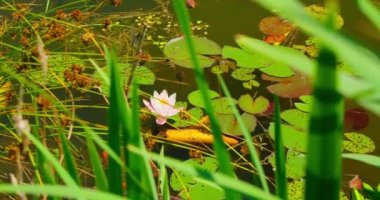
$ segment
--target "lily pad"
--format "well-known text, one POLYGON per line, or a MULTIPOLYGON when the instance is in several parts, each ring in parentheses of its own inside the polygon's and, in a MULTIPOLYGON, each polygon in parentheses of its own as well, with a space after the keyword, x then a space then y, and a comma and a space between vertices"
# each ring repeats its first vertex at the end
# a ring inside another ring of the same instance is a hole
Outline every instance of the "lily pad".
MULTIPOLYGON (((229 104, 230 98, 226 97, 220 97, 222 98, 213 99, 212 102, 211 101, 215 113, 222 114, 232 114, 233 112, 233 107, 229 104)), ((237 102, 237 101, 238 100, 231 98, 234 104, 238 103, 237 102)))
POLYGON ((288 98, 297 98, 303 95, 307 95, 311 93, 311 84, 309 79, 304 75, 303 75, 296 73, 294 76, 286 78, 281 78, 273 77, 263 74, 262 77, 265 80, 275 80, 280 83, 278 83, 274 84, 267 87, 268 91, 281 97, 288 98))
MULTIPOLYGON (((193 105, 199 107, 204 108, 204 104, 202 98, 202 96, 200 90, 196 90, 192 92, 188 95, 188 101, 193 105)), ((217 92, 212 90, 208 90, 208 92, 210 99, 213 99, 220 96, 217 92)))
MULTIPOLYGON (((170 184, 173 190, 178 191, 184 190, 183 185, 186 187, 189 187, 198 183, 198 181, 194 178, 179 170, 177 170, 177 173, 173 173, 170 177, 170 184)), ((197 159, 191 159, 184 161, 184 163, 193 166, 201 167, 202 168, 212 172, 216 171, 218 167, 216 159, 209 157, 205 157, 204 162, 200 163, 197 159)), ((176 170, 175 168, 172 170, 176 170)))
POLYGON ((281 118, 291 125, 295 127, 298 130, 305 132, 307 132, 308 128, 309 121, 310 117, 310 114, 308 113, 303 112, 297 109, 290 109, 284 111, 280 114, 281 118))
POLYGON ((293 28, 295 26, 288 21, 276 16, 271 16, 273 17, 267 17, 262 19, 259 24, 259 30, 266 35, 273 35, 286 34, 290 32, 293 28))
MULTIPOLYGON (((308 135, 306 133, 296 129, 296 128, 290 125, 281 124, 281 128, 283 136, 283 143, 286 148, 291 149, 295 151, 302 152, 306 152, 306 148, 308 135)), ((274 137, 274 123, 270 123, 270 125, 268 129, 269 134, 272 139, 276 139, 274 137)))
POLYGON ((187 111, 185 112, 187 113, 180 112, 176 115, 171 118, 172 119, 176 122, 173 123, 174 128, 175 127, 181 128, 190 126, 196 124, 198 120, 200 120, 204 114, 202 109, 198 107, 195 107, 187 111))
MULTIPOLYGON (((305 182, 302 178, 301 180, 297 180, 289 182, 288 183, 287 187, 288 191, 288 199, 295 200, 303 200, 305 192, 304 193, 305 187, 305 182)), ((342 190, 340 190, 339 195, 339 200, 349 200, 349 199, 342 190)))
POLYGON ((214 200, 221 200, 225 199, 225 196, 224 191, 222 188, 215 184, 210 185, 202 183, 198 183, 193 185, 188 188, 188 194, 183 190, 178 194, 181 199, 186 199, 199 200, 204 199, 205 195, 206 194, 207 194, 207 198, 214 200), (189 197, 188 195, 189 193, 189 197))
MULTIPOLYGON (((236 119, 233 114, 224 115, 220 114, 216 114, 216 117, 219 122, 221 129, 222 132, 226 134, 233 135, 242 135, 242 131, 236 119)), ((242 113, 241 117, 245 126, 249 132, 253 132, 255 129, 257 125, 257 120, 255 116, 251 114, 247 113, 242 113)))
POLYGON ((234 70, 231 75, 234 79, 242 81, 246 81, 254 79, 256 76, 255 74, 251 74, 254 72, 254 69, 246 68, 238 68, 234 70))
POLYGON ((345 111, 344 120, 345 127, 348 129, 361 130, 365 128, 369 123, 370 118, 369 113, 365 110, 361 108, 353 108, 345 111))
POLYGON ((255 54, 249 53, 239 48, 228 46, 224 46, 222 52, 222 57, 227 58, 235 60, 237 64, 237 66, 241 67, 250 68, 257 68, 264 67, 273 62, 272 60, 260 54, 255 54))
POLYGON ((34 81, 43 82, 47 85, 52 86, 54 86, 61 85, 61 81, 65 80, 64 76, 64 72, 65 70, 70 68, 74 64, 82 65, 82 67, 85 63, 85 62, 78 58, 73 56, 67 55, 50 55, 48 61, 48 71, 45 77, 44 72, 39 68, 30 71, 29 76, 30 79, 34 81), (56 75, 51 75, 54 74, 56 75))
POLYGON ((365 135, 363 134, 352 132, 348 132, 350 133, 345 133, 344 135, 347 139, 343 141, 343 146, 345 150, 355 153, 370 153, 374 151, 375 149, 375 145, 374 141, 365 135))
POLYGON ((302 95, 304 96, 300 96, 299 99, 304 103, 298 103, 300 102, 294 103, 294 104, 296 108, 304 112, 308 112, 308 114, 311 110, 311 106, 313 97, 310 95, 302 95))
MULTIPOLYGON (((170 58, 170 61, 177 65, 184 67, 191 68, 193 67, 192 61, 191 61, 186 42, 184 37, 178 37, 180 38, 175 38, 169 41, 165 46, 163 50, 166 57, 170 58)), ((195 48, 201 67, 210 67, 215 61, 215 60, 204 55, 221 55, 221 47, 216 43, 206 38, 198 37, 192 37, 195 48)))
POLYGON ((248 94, 240 96, 238 103, 240 108, 244 111, 253 114, 257 114, 265 112, 269 107, 270 102, 269 101, 268 99, 262 96, 260 96, 255 99, 254 99, 248 94))
MULTIPOLYGON (((300 152, 294 151, 290 149, 287 153, 286 160, 286 167, 285 165, 286 171, 286 175, 288 178, 297 179, 299 180, 305 176, 306 162, 306 155, 300 152)), ((275 169, 275 162, 274 153, 268 157, 269 164, 270 162, 271 166, 275 169)))
POLYGON ((280 62, 276 62, 266 67, 260 68, 258 69, 261 71, 271 76, 280 77, 289 77, 294 75, 294 73, 292 69, 287 65, 280 62))
POLYGON ((251 80, 243 82, 243 87, 247 89, 252 89, 254 87, 259 87, 260 85, 260 83, 258 81, 254 80, 251 80))

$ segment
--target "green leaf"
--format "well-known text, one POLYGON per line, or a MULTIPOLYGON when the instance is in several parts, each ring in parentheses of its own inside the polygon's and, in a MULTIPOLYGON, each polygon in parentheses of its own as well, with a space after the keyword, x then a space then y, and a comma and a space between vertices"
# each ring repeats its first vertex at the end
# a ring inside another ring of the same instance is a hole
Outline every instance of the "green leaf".
POLYGON ((311 106, 313 97, 310 95, 302 95, 304 96, 300 96, 299 99, 304 103, 298 103, 300 102, 294 103, 294 104, 296 108, 304 112, 305 112, 309 113, 311 110, 311 106))
POLYGON ((237 102, 237 100, 232 98, 224 97, 219 97, 221 98, 214 99, 211 101, 213 108, 214 112, 220 114, 233 114, 233 109, 231 105, 229 103, 229 99, 233 99, 232 100, 235 105, 237 102))
POLYGON ((174 127, 183 128, 183 127, 187 127, 193 125, 197 123, 197 120, 200 120, 204 114, 202 109, 198 107, 195 107, 187 111, 187 114, 182 114, 184 113, 180 112, 176 115, 171 118, 172 119, 175 121, 173 124, 174 127), (189 115, 191 116, 188 116, 189 115))
MULTIPOLYGON (((226 134, 233 135, 242 135, 242 131, 238 124, 236 119, 233 114, 217 114, 216 117, 221 127, 222 132, 226 134)), ((242 113, 241 117, 245 126, 249 132, 253 132, 255 129, 257 125, 257 120, 255 116, 251 114, 246 113, 242 113)))
POLYGON ((231 75, 234 79, 242 81, 248 81, 253 79, 257 76, 255 74, 251 74, 253 73, 255 69, 245 68, 236 68, 232 73, 231 75))
POLYGON ((98 152, 92 138, 91 139, 91 135, 87 134, 86 140, 87 142, 87 146, 92 169, 95 177, 96 188, 99 190, 106 191, 108 191, 108 184, 105 172, 101 162, 99 156, 98 152))
POLYGON ((260 96, 255 99, 254 99, 248 94, 240 96, 240 97, 238 101, 239 107, 244 111, 253 114, 257 114, 265 112, 268 109, 269 105, 270 104, 268 99, 262 96, 260 96))
POLYGON ((224 46, 222 50, 222 56, 225 58, 233 59, 237 62, 237 66, 249 68, 258 68, 263 67, 273 62, 269 59, 260 54, 254 54, 246 52, 239 48, 228 46, 224 46))
MULTIPOLYGON (((183 172, 174 168, 173 170, 177 171, 175 172, 177 173, 172 173, 170 177, 170 185, 174 191, 180 191, 184 189, 183 186, 187 187, 191 185, 194 185, 198 183, 194 177, 190 176, 183 172)), ((201 163, 196 159, 189 159, 183 162, 185 164, 189 166, 195 166, 203 168, 201 169, 206 169, 213 172, 217 170, 218 166, 217 161, 213 158, 209 157, 205 157, 204 161, 201 163)))
POLYGON ((289 77, 295 74, 291 68, 287 65, 280 62, 276 62, 266 67, 260 68, 258 69, 261 71, 271 76, 278 77, 289 77))
POLYGON ((346 158, 359 161, 370 165, 375 166, 379 168, 380 168, 380 158, 379 156, 364 154, 359 154, 347 153, 343 153, 342 156, 344 158, 346 158))
MULTIPOLYGON (((305 182, 302 178, 301 180, 299 180, 288 182, 288 199, 295 200, 304 200, 304 194, 305 182)), ((339 195, 339 199, 342 200, 348 200, 347 196, 345 194, 343 191, 340 191, 339 195)))
MULTIPOLYGON (((165 56, 169 58, 171 62, 175 63, 175 64, 183 67, 192 68, 193 66, 187 46, 186 42, 184 37, 178 37, 180 38, 175 38, 171 40, 167 43, 163 49, 165 56)), ((216 61, 213 59, 203 55, 221 55, 221 49, 219 45, 213 41, 206 38, 196 37, 192 37, 193 42, 194 44, 197 57, 200 62, 200 67, 209 67, 216 61)))
POLYGON ((348 139, 343 141, 343 146, 345 150, 356 153, 369 153, 374 151, 375 149, 375 145, 374 141, 365 135, 363 134, 352 132, 348 133, 345 133, 344 136, 348 139))
MULTIPOLYGON (((191 186, 189 186, 189 191, 190 199, 195 200, 200 200, 205 198, 205 194, 207 194, 207 198, 214 200, 221 200, 225 199, 224 190, 215 184, 212 186, 206 184, 200 183, 198 183, 191 186)), ((183 190, 179 193, 179 197, 180 197, 183 199, 187 199, 187 195, 185 191, 183 190)))
POLYGON ((290 110, 286 110, 281 113, 281 118, 298 130, 302 131, 303 132, 307 132, 309 123, 310 114, 308 113, 303 112, 297 109, 288 109, 290 110))
POLYGON ((287 153, 286 169, 286 173, 287 177, 294 179, 300 179, 304 177, 305 176, 306 160, 305 154, 295 151, 294 151, 290 149, 287 153))
MULTIPOLYGON (((192 92, 188 95, 188 101, 193 105, 199 107, 204 108, 204 104, 202 100, 202 96, 200 90, 196 90, 192 92)), ((220 96, 219 93, 216 92, 212 90, 208 90, 209 97, 212 99, 220 96)))
POLYGON ((259 87, 260 85, 260 83, 258 81, 254 80, 250 80, 248 81, 242 83, 244 84, 242 84, 244 88, 248 89, 252 89, 252 87, 259 87))
MULTIPOLYGON (((283 143, 286 148, 291 149, 295 151, 302 152, 306 152, 307 138, 308 137, 306 133, 296 129, 296 128, 290 125, 281 124, 281 128, 283 137, 283 143)), ((270 136, 274 141, 274 123, 270 123, 268 130, 270 136)))

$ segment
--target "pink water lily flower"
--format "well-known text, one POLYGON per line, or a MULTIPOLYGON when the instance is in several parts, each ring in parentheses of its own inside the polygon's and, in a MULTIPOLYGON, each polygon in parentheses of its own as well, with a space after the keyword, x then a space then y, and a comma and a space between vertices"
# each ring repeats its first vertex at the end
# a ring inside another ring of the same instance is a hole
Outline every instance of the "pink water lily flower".
POLYGON ((175 115, 182 109, 180 108, 174 108, 174 107, 176 100, 176 93, 173 94, 169 96, 167 91, 163 90, 159 95, 157 91, 154 91, 153 97, 150 98, 150 102, 143 100, 143 102, 148 109, 154 114, 157 115, 156 122, 157 124, 162 125, 166 123, 167 122, 167 118, 175 115))

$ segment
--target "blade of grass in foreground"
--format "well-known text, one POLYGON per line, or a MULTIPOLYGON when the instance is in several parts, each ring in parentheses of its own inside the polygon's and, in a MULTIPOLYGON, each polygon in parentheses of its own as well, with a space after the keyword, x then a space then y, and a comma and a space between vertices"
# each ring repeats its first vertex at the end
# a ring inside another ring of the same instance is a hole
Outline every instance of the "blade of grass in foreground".
POLYGON ((261 184, 263 188, 266 192, 270 193, 269 188, 268 186, 263 168, 257 153, 253 143, 252 138, 249 132, 245 126, 240 114, 239 113, 235 105, 232 101, 232 98, 230 93, 222 77, 218 73, 218 79, 221 85, 222 90, 226 97, 228 97, 230 107, 232 108, 234 115, 239 126, 242 131, 244 137, 252 160, 258 172, 261 184))
POLYGON ((170 195, 168 179, 167 175, 167 171, 164 163, 163 162, 164 158, 165 160, 164 153, 164 146, 162 146, 160 154, 161 158, 161 160, 159 163, 160 171, 160 175, 159 179, 161 196, 162 200, 170 200, 170 195))
POLYGON ((62 144, 63 154, 64 154, 64 158, 67 169, 71 176, 76 182, 79 186, 80 184, 80 180, 79 176, 77 172, 75 161, 72 154, 70 149, 70 145, 67 139, 63 133, 63 129, 62 128, 58 128, 60 129, 58 130, 62 144))
POLYGON ((23 192, 28 194, 37 195, 42 195, 46 194, 50 196, 66 198, 75 199, 81 199, 102 200, 127 200, 123 197, 114 195, 114 194, 102 192, 102 191, 86 188, 80 188, 68 186, 56 185, 18 185, 4 184, 0 184, 0 193, 14 193, 23 192))
POLYGON ((310 120, 307 157, 306 186, 305 199, 311 200, 328 199, 339 199, 340 184, 342 165, 341 161, 342 139, 342 135, 343 109, 344 105, 342 96, 338 93, 336 85, 336 59, 334 54, 329 50, 322 47, 319 53, 317 73, 314 84, 313 95, 313 101, 310 120))
POLYGON ((285 150, 283 144, 282 136, 281 131, 281 125, 280 108, 280 104, 278 96, 274 95, 275 109, 275 113, 274 111, 275 117, 275 163, 276 169, 275 167, 276 187, 276 195, 282 199, 286 200, 288 199, 287 190, 287 181, 286 177, 285 160, 285 150))
MULTIPOLYGON (((121 130, 120 119, 118 114, 120 108, 118 104, 118 97, 120 89, 121 91, 120 79, 117 66, 116 59, 112 56, 107 48, 104 48, 105 53, 108 67, 111 75, 110 80, 110 105, 108 117, 108 128, 109 126, 108 137, 109 145, 114 152, 120 157, 121 145, 121 139, 120 134, 121 130)), ((108 160, 108 175, 109 191, 116 194, 121 195, 123 194, 122 183, 122 168, 114 159, 110 158, 108 160)))
POLYGON ((362 162, 380 168, 380 158, 379 156, 364 154, 363 154, 345 153, 341 155, 343 156, 342 157, 362 162))
POLYGON ((224 174, 219 172, 211 172, 203 168, 198 167, 189 165, 184 163, 180 161, 169 157, 165 157, 165 159, 162 159, 161 155, 155 153, 147 152, 142 152, 137 148, 133 146, 128 146, 129 150, 154 161, 165 164, 167 166, 175 168, 180 171, 192 177, 196 177, 219 185, 220 187, 229 189, 225 191, 231 191, 246 195, 248 199, 273 200, 279 200, 279 198, 271 194, 267 193, 260 188, 252 185, 248 183, 235 178, 224 174))
MULTIPOLYGON (((197 85, 201 93, 202 99, 204 103, 206 111, 209 117, 213 136, 214 136, 214 141, 213 146, 219 165, 220 171, 231 177, 235 177, 234 171, 231 164, 230 156, 226 150, 226 146, 223 141, 220 128, 214 114, 210 98, 209 96, 207 83, 204 75, 199 63, 195 50, 193 42, 191 37, 190 22, 189 16, 185 6, 185 1, 179 0, 174 0, 173 3, 175 12, 178 18, 181 29, 185 36, 186 41, 189 53, 190 53, 192 63, 193 63, 196 80, 197 85)), ((240 197, 237 193, 226 191, 226 195, 227 199, 240 199, 240 197)))
POLYGON ((108 191, 108 184, 105 172, 102 165, 98 152, 93 141, 91 137, 91 135, 87 134, 86 138, 87 146, 89 154, 91 165, 95 178, 96 187, 98 190, 107 191, 108 191))
POLYGON ((380 10, 368 0, 357 0, 359 7, 363 14, 364 14, 375 24, 378 29, 380 29, 380 10))

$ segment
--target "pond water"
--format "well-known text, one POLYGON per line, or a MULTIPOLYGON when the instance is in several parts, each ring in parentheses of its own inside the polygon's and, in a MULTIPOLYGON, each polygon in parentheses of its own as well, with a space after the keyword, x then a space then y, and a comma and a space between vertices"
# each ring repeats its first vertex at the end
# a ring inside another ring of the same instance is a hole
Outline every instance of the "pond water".
MULTIPOLYGON (((226 45, 237 47, 233 39, 236 34, 243 34, 260 39, 264 37, 263 33, 259 30, 259 24, 262 19, 274 14, 249 1, 245 0, 199 0, 195 8, 190 10, 191 21, 199 26, 198 34, 214 41, 222 47, 226 45)), ((113 23, 118 23, 122 24, 124 19, 132 18, 136 20, 138 16, 144 16, 154 13, 153 19, 168 20, 173 18, 160 18, 160 16, 173 15, 170 5, 168 9, 168 15, 164 12, 157 2, 150 0, 124 0, 120 6, 116 7, 109 5, 104 6, 92 14, 93 25, 89 25, 88 30, 92 28, 99 31, 98 40, 104 39, 108 45, 113 43, 116 37, 120 39, 115 46, 121 56, 120 62, 126 61, 131 54, 125 43, 134 43, 130 36, 142 31, 142 27, 137 25, 137 21, 125 25, 123 33, 122 28, 116 26, 118 36, 106 31, 102 34, 101 29, 103 20, 109 16, 113 23)), ((150 54, 151 58, 145 65, 155 73, 156 79, 154 85, 141 86, 141 90, 152 95, 154 90, 161 91, 165 88, 170 93, 177 93, 177 101, 187 101, 189 93, 197 89, 191 68, 174 67, 166 62, 162 49, 152 44, 153 40, 148 40, 149 35, 158 40, 160 34, 165 34, 161 32, 162 25, 147 30, 142 51, 150 54)), ((341 13, 344 20, 343 32, 365 46, 376 54, 380 56, 380 33, 358 10, 354 1, 348 1, 341 5, 341 13)), ((74 91, 78 105, 101 105, 100 109, 78 107, 76 112, 79 117, 96 125, 105 133, 106 117, 105 101, 102 96, 84 92, 74 91)), ((378 184, 380 179, 380 169, 354 161, 344 160, 343 180, 346 185, 342 188, 347 189, 347 181, 357 174, 366 182, 374 186, 378 184)), ((57 55, 61 52, 70 52, 73 48, 78 57, 85 59, 89 57, 99 62, 103 61, 96 45, 84 46, 77 43, 81 41, 76 32, 73 33, 73 41, 68 41, 66 45, 49 46, 51 53, 57 55), (79 55, 80 53, 92 53, 96 56, 79 55)), ((249 90, 242 87, 242 83, 231 77, 231 72, 222 75, 225 79, 233 97, 237 99, 244 94, 263 96, 271 100, 271 93, 265 88, 272 83, 268 81, 262 81, 260 87, 249 90)), ((358 132, 362 133, 372 139, 376 145, 380 144, 379 125, 379 117, 369 113, 369 124, 358 132)), ((214 73, 211 72, 211 68, 204 68, 211 89, 220 92, 220 86, 214 73)), ((262 127, 258 126, 253 134, 260 134, 266 131, 273 118, 266 116, 257 117, 262 127)), ((283 109, 294 108, 293 102, 300 102, 296 99, 282 98, 281 103, 283 109)), ((291 44, 302 44, 307 37, 299 31, 291 44)), ((155 126, 153 121, 145 122, 149 129, 153 127, 153 131, 159 131, 169 127, 168 126, 160 127, 155 126)), ((83 140, 75 137, 73 143, 80 150, 85 149, 83 140)), ((187 152, 173 148, 173 154, 183 158, 188 157, 187 152)), ((356 103, 346 100, 346 110, 360 107, 356 103)), ((57 0, 52 2, 52 7, 66 4, 69 2, 57 0)), ((44 11, 44 2, 39 6, 35 6, 33 12, 44 11)), ((54 92, 61 97, 66 97, 61 87, 54 92)), ((178 32, 167 34, 163 40, 168 41, 167 35, 174 37, 179 36, 178 32)), ((12 172, 12 167, 1 169, 2 174, 12 172)), ((380 156, 380 151, 377 147, 371 154, 380 156)), ((109 3, 107 0, 97 2, 88 2, 89 6, 96 3, 109 3)), ((307 5, 315 3, 321 3, 321 1, 307 1, 307 5)), ((5 16, 10 16, 10 12, 0 11, 5 16)), ((9 140, 1 142, 2 146, 6 146, 9 140)), ((255 73, 259 78, 262 74, 256 70, 255 73)), ((272 168, 267 164, 268 174, 272 168)), ((269 152, 263 153, 263 160, 269 152)), ((243 171, 240 176, 245 176, 246 172, 243 171)), ((89 165, 83 160, 82 165, 89 165)), ((90 186, 92 182, 90 178, 88 183, 90 186)), ((352 131, 347 127, 346 132, 352 131)), ((82 157, 87 157, 85 152, 82 157)), ((34 1, 38 5, 39 1, 34 1)), ((167 3, 163 3, 164 8, 167 3)), ((67 11, 72 11, 73 7, 67 11)), ((248 179, 246 176, 241 178, 248 179)), ((92 65, 86 62, 86 65, 92 65)))

